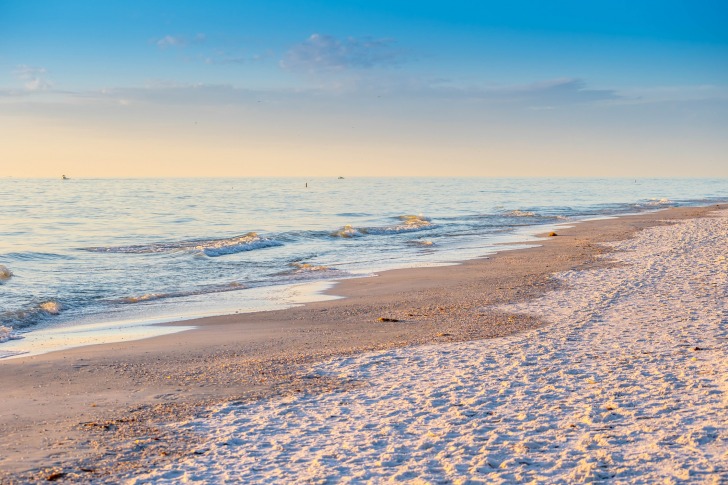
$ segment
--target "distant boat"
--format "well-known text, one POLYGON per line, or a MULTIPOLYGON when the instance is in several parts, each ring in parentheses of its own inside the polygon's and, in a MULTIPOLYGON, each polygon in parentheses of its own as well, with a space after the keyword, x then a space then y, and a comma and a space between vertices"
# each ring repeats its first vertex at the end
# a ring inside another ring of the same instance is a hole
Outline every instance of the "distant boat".
POLYGON ((62 175, 62 180, 67 180, 69 179, 66 175, 62 175))
POLYGON ((345 178, 343 176, 339 176, 338 178, 339 180, 343 180, 345 178))

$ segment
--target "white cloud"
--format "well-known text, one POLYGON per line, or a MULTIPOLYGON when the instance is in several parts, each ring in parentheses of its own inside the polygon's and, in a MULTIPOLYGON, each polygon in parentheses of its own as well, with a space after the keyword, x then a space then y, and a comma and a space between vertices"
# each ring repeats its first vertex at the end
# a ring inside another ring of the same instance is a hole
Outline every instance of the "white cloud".
POLYGON ((344 39, 339 39, 332 36, 314 33, 305 41, 295 45, 286 53, 280 64, 284 69, 308 71, 358 69, 365 69, 381 66, 394 65, 402 61, 402 52, 394 47, 394 41, 390 39, 358 38, 349 37, 344 39))
POLYGON ((164 37, 154 40, 154 44, 158 47, 164 49, 172 47, 184 47, 190 44, 197 44, 205 42, 207 38, 205 33, 198 33, 191 37, 180 35, 165 35, 164 37))
POLYGON ((26 65, 20 65, 13 72, 16 78, 23 82, 25 90, 33 92, 46 91, 52 87, 52 83, 47 78, 47 69, 40 67, 34 67, 26 65))
POLYGON ((186 44, 183 38, 171 35, 167 35, 159 39, 155 42, 158 47, 163 48, 171 47, 176 46, 180 46, 186 44))

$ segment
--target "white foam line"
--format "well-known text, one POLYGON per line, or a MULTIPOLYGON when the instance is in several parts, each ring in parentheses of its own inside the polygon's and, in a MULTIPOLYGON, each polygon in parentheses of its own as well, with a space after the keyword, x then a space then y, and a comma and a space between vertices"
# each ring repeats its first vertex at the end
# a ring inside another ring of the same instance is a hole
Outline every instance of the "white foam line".
POLYGON ((506 311, 531 313, 545 318, 553 324, 522 335, 500 339, 403 349, 339 359, 311 368, 311 375, 323 374, 361 381, 364 385, 350 390, 318 395, 266 400, 245 406, 227 405, 213 408, 211 416, 186 423, 206 438, 205 452, 156 469, 125 477, 130 483, 225 482, 380 482, 387 479, 453 483, 512 483, 516 482, 563 483, 610 480, 616 483, 726 483, 728 479, 728 258, 728 210, 716 217, 690 220, 675 225, 646 229, 633 239, 613 244, 617 252, 609 256, 622 264, 616 267, 560 274, 569 287, 528 303, 501 308, 506 311))

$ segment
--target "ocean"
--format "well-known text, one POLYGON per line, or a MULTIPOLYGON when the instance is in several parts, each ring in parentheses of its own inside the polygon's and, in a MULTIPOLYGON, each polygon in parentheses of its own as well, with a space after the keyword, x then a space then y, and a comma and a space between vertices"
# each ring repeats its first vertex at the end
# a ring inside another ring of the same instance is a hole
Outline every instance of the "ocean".
POLYGON ((333 178, 175 179, 0 179, 0 356, 16 353, 2 349, 43 329, 61 335, 79 326, 115 323, 113 328, 211 315, 281 308, 315 298, 318 292, 338 279, 369 276, 386 269, 445 264, 491 254, 503 243, 534 242, 533 235, 565 223, 677 206, 700 205, 728 201, 728 181, 721 179, 376 178, 333 178))

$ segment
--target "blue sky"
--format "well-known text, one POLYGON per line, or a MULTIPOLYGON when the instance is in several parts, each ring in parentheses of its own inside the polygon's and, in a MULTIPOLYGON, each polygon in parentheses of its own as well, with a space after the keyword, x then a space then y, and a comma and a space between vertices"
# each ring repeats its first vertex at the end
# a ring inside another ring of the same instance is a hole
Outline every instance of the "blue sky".
POLYGON ((80 176, 140 176, 375 175, 501 175, 728 176, 728 142, 728 5, 715 1, 511 1, 507 2, 287 1, 0 1, 0 130, 6 137, 0 150, 6 176, 55 176, 57 171, 72 171, 80 176))

